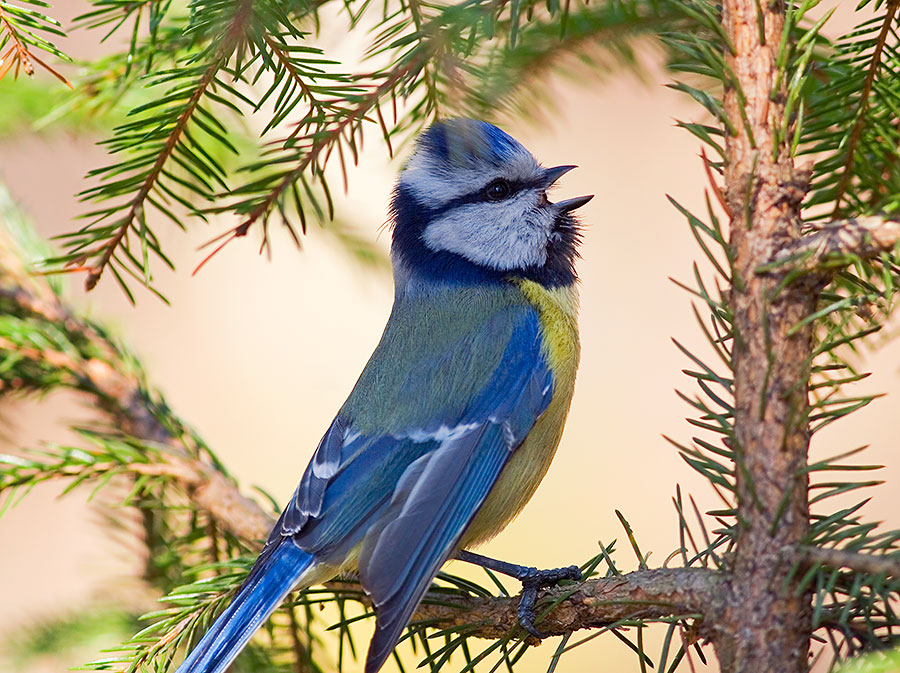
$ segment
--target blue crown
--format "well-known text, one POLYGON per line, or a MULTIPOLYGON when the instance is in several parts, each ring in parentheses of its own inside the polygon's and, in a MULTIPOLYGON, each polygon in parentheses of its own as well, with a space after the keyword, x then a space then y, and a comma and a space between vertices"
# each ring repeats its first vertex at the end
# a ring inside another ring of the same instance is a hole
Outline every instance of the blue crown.
POLYGON ((500 166, 507 162, 516 154, 525 151, 521 144, 502 130, 491 124, 483 121, 461 118, 455 118, 437 122, 422 134, 418 143, 418 149, 450 165, 461 166, 486 163, 500 166))

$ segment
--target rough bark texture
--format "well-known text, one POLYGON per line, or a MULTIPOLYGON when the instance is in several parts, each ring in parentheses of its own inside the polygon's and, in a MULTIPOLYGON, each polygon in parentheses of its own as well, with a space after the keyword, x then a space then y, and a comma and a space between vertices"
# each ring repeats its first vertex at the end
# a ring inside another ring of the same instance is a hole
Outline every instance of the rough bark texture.
MULTIPOLYGON (((541 592, 541 601, 567 595, 539 624, 539 630, 548 636, 563 635, 579 629, 604 627, 622 619, 655 619, 672 616, 705 615, 713 622, 723 609, 725 577, 720 573, 702 568, 680 568, 642 570, 610 578, 586 580, 576 587, 568 586, 555 587, 541 592)), ((476 598, 439 604, 422 604, 413 616, 413 621, 433 620, 438 628, 466 625, 474 625, 468 632, 477 637, 494 639, 503 637, 518 628, 518 597, 505 598, 476 598)))
POLYGON ((756 271, 800 238, 799 204, 804 192, 806 177, 794 168, 787 146, 778 147, 772 132, 783 124, 783 90, 775 83, 777 51, 784 23, 784 3, 749 0, 725 0, 722 22, 735 47, 727 62, 737 78, 725 92, 725 112, 737 131, 726 142, 725 196, 731 216, 730 245, 734 261, 731 303, 734 314, 735 447, 739 531, 729 587, 729 601, 714 638, 722 670, 728 673, 787 673, 806 670, 811 619, 809 595, 794 592, 787 580, 793 558, 787 552, 807 535, 809 523, 805 466, 809 439, 807 385, 813 331, 808 327, 789 336, 789 330, 814 310, 817 292, 809 283, 794 283, 776 293, 778 274, 759 275, 756 271))

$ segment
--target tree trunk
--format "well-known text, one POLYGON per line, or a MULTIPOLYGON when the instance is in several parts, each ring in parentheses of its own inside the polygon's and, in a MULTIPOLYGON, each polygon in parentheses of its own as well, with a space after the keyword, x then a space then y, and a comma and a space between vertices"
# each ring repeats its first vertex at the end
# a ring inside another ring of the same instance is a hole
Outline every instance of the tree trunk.
POLYGON ((735 48, 726 60, 735 77, 725 93, 725 112, 735 131, 726 137, 725 197, 730 213, 730 249, 733 262, 731 305, 734 315, 733 363, 735 403, 734 411, 738 530, 728 605, 714 637, 721 668, 727 673, 789 673, 807 670, 811 617, 809 593, 797 593, 788 578, 794 560, 786 552, 805 539, 809 529, 806 462, 809 439, 808 380, 813 341, 810 325, 791 334, 791 329, 814 310, 818 290, 811 282, 794 282, 779 290, 780 275, 760 275, 756 269, 773 259, 776 252, 800 238, 800 205, 807 181, 795 168, 783 133, 779 141, 776 130, 784 128, 784 85, 777 80, 776 59, 784 24, 784 3, 761 0, 725 0, 722 23, 735 48))

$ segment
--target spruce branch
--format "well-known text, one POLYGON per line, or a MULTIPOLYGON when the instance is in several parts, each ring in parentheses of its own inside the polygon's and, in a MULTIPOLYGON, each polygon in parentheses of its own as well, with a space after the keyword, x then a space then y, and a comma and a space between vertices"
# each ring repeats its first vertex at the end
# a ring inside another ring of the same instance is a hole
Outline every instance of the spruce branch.
POLYGON ((797 101, 796 114, 785 118, 785 123, 795 124, 793 147, 796 154, 807 154, 816 158, 810 193, 805 208, 814 220, 896 212, 900 168, 896 150, 900 137, 896 113, 896 100, 900 87, 896 75, 900 62, 896 29, 898 3, 892 1, 874 4, 876 15, 859 20, 858 24, 834 42, 823 41, 823 46, 812 54, 803 77, 791 80, 792 99, 797 101))
MULTIPOLYGON (((676 617, 701 619, 713 624, 725 606, 721 599, 726 577, 721 573, 703 568, 657 568, 640 570, 611 577, 592 579, 544 590, 540 593, 539 606, 549 604, 553 606, 540 620, 540 630, 548 636, 566 635, 576 630, 602 628, 627 620, 655 620, 676 617)), ((518 611, 519 597, 461 598, 439 603, 424 602, 415 612, 412 621, 425 621, 433 627, 444 629, 469 625, 466 632, 471 637, 493 639, 502 638, 519 629, 518 611)))
POLYGON ((86 290, 92 290, 99 281, 102 274, 126 236, 135 225, 135 221, 145 217, 144 208, 147 199, 157 182, 165 165, 173 153, 185 130, 188 122, 192 117, 201 98, 206 92, 233 46, 226 41, 220 52, 207 69, 167 138, 159 155, 133 199, 129 202, 127 212, 119 221, 111 238, 96 248, 81 253, 77 259, 68 262, 69 266, 82 265, 90 259, 97 258, 88 269, 85 285, 86 290))
MULTIPOLYGON (((198 508, 212 517, 222 529, 249 543, 266 537, 274 519, 254 501, 242 495, 234 483, 215 461, 200 457, 206 452, 200 439, 170 411, 159 395, 149 387, 142 372, 132 357, 102 329, 73 312, 53 289, 45 277, 32 275, 18 253, 17 248, 4 229, 0 228, 0 308, 8 321, 27 321, 29 331, 53 335, 37 343, 11 341, 13 330, 0 337, 0 360, 6 362, 0 380, 0 393, 42 390, 51 384, 70 388, 91 396, 98 407, 106 412, 118 434, 152 446, 165 447, 153 463, 124 463, 122 473, 170 478, 185 491, 198 508), (22 366, 29 362, 34 366, 30 370, 22 366), (18 367, 10 367, 14 357, 18 367)), ((30 469, 47 471, 52 477, 54 457, 49 463, 33 461, 30 469)), ((56 476, 69 479, 80 474, 62 470, 56 476)), ((105 472, 99 469, 90 473, 99 478, 105 472)), ((1 484, 9 489, 16 484, 1 484)))
MULTIPOLYGON (((272 186, 258 198, 247 200, 229 207, 238 212, 249 209, 241 224, 210 242, 223 241, 199 264, 198 269, 227 244, 236 238, 246 236, 253 225, 260 221, 264 221, 288 191, 294 188, 306 171, 312 168, 317 179, 323 184, 323 166, 319 165, 320 158, 326 161, 336 148, 344 166, 342 144, 346 142, 355 147, 353 137, 361 133, 361 126, 368 114, 378 107, 383 97, 420 72, 428 58, 415 58, 401 68, 387 74, 379 84, 359 98, 358 102, 349 110, 340 110, 328 121, 314 120, 317 130, 303 147, 301 158, 296 164, 277 178, 272 186)), ((297 202, 298 213, 304 213, 298 197, 297 202)), ((293 229, 285 220, 285 224, 293 233, 293 229)), ((385 127, 385 139, 390 135, 385 127)), ((296 233, 291 234, 298 240, 296 233)))
MULTIPOLYGON (((311 211, 319 221, 333 218, 334 206, 324 168, 332 156, 339 160, 346 190, 349 161, 356 163, 366 123, 376 124, 391 155, 393 138, 406 139, 431 118, 479 110, 479 117, 510 103, 542 70, 552 68, 564 54, 593 52, 586 60, 596 72, 614 61, 638 68, 630 45, 633 36, 658 32, 690 21, 676 3, 636 0, 589 3, 515 3, 469 0, 445 6, 414 3, 385 8, 366 56, 391 63, 360 73, 340 72, 340 66, 311 43, 314 35, 299 28, 307 21, 318 23, 318 10, 325 0, 308 3, 261 0, 251 3, 197 0, 186 16, 170 3, 143 1, 102 3, 79 19, 80 25, 132 32, 128 49, 101 62, 89 78, 90 104, 96 107, 116 102, 137 85, 151 89, 168 83, 169 91, 132 110, 135 120, 119 127, 108 143, 111 152, 128 155, 90 174, 101 182, 81 194, 87 200, 101 202, 88 225, 67 236, 66 253, 48 262, 87 273, 86 286, 91 289, 108 267, 130 298, 128 276, 151 288, 150 257, 171 265, 154 232, 153 211, 185 227, 182 211, 202 219, 210 212, 232 212, 240 222, 209 243, 217 245, 200 266, 225 245, 258 225, 262 235, 261 252, 269 248, 268 221, 275 212, 297 243, 311 211), (265 116, 258 159, 240 168, 214 157, 212 147, 235 151, 223 125, 203 106, 207 99, 240 115, 265 116), (294 130, 273 140, 266 136, 291 124, 294 130), (392 123, 382 111, 386 105, 394 111, 392 123)), ((347 10, 352 30, 372 5, 347 10)))
POLYGON ((868 111, 871 104, 871 96, 877 73, 882 65, 882 57, 897 11, 900 6, 900 0, 888 0, 885 6, 885 12, 881 21, 881 26, 870 57, 867 73, 859 97, 858 107, 854 114, 855 119, 845 151, 846 157, 842 173, 835 189, 832 217, 836 218, 841 212, 841 205, 852 178, 854 165, 856 161, 856 151, 866 125, 868 111))
MULTIPOLYGON (((36 47, 64 61, 71 60, 52 43, 35 32, 41 32, 62 37, 66 35, 58 21, 38 10, 20 6, 6 0, 0 0, 0 81, 14 68, 14 76, 18 77, 20 70, 30 77, 35 73, 34 63, 39 65, 71 89, 72 85, 66 77, 35 54, 29 47, 36 47)), ((42 0, 18 0, 22 4, 45 8, 52 6, 42 0)))
MULTIPOLYGON (((182 103, 185 87, 167 97, 181 104, 181 110, 171 123, 159 148, 155 148, 155 158, 149 168, 124 179, 118 177, 118 184, 130 189, 136 185, 137 190, 124 206, 126 211, 116 219, 111 226, 105 224, 102 240, 91 248, 92 236, 76 238, 70 254, 54 261, 63 262, 67 267, 87 270, 85 285, 87 290, 92 290, 120 251, 124 256, 120 264, 122 269, 135 275, 133 267, 144 271, 144 283, 149 281, 149 269, 135 258, 127 242, 128 235, 136 228, 145 259, 148 246, 166 262, 165 256, 148 230, 146 209, 149 203, 166 213, 167 208, 150 196, 156 191, 160 192, 159 197, 164 199, 167 194, 177 200, 176 195, 159 183, 168 164, 185 140, 189 123, 195 119, 202 99, 207 96, 221 69, 247 39, 247 34, 253 22, 253 0, 241 0, 222 35, 219 44, 212 48, 209 60, 198 79, 187 88, 189 95, 182 103)), ((183 167, 198 178, 193 186, 205 185, 206 180, 192 171, 191 167, 209 168, 208 164, 190 159, 195 153, 187 153, 188 162, 180 161, 183 167)), ((110 184, 105 184, 85 194, 97 198, 110 198, 110 184)), ((95 225, 121 212, 121 208, 117 206, 101 210, 95 225)), ((112 167, 105 172, 110 176, 122 173, 121 167, 112 167)), ((145 155, 139 162, 130 162, 130 167, 142 168, 146 161, 145 155)), ((138 128, 128 128, 128 133, 133 134, 139 132, 138 128)), ((120 131, 120 137, 128 138, 127 133, 120 131)), ((186 137, 190 145, 195 144, 191 137, 186 137)), ((157 108, 156 103, 144 107, 157 108)))

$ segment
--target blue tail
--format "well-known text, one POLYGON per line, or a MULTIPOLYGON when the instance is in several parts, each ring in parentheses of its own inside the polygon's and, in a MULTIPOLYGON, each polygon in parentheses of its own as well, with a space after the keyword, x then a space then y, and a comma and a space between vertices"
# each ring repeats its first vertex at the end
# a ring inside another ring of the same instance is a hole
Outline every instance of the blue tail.
POLYGON ((255 632, 295 586, 303 573, 313 562, 312 555, 299 549, 288 539, 282 541, 276 548, 259 559, 236 596, 228 607, 219 617, 177 670, 176 673, 223 673, 244 647, 255 632))

